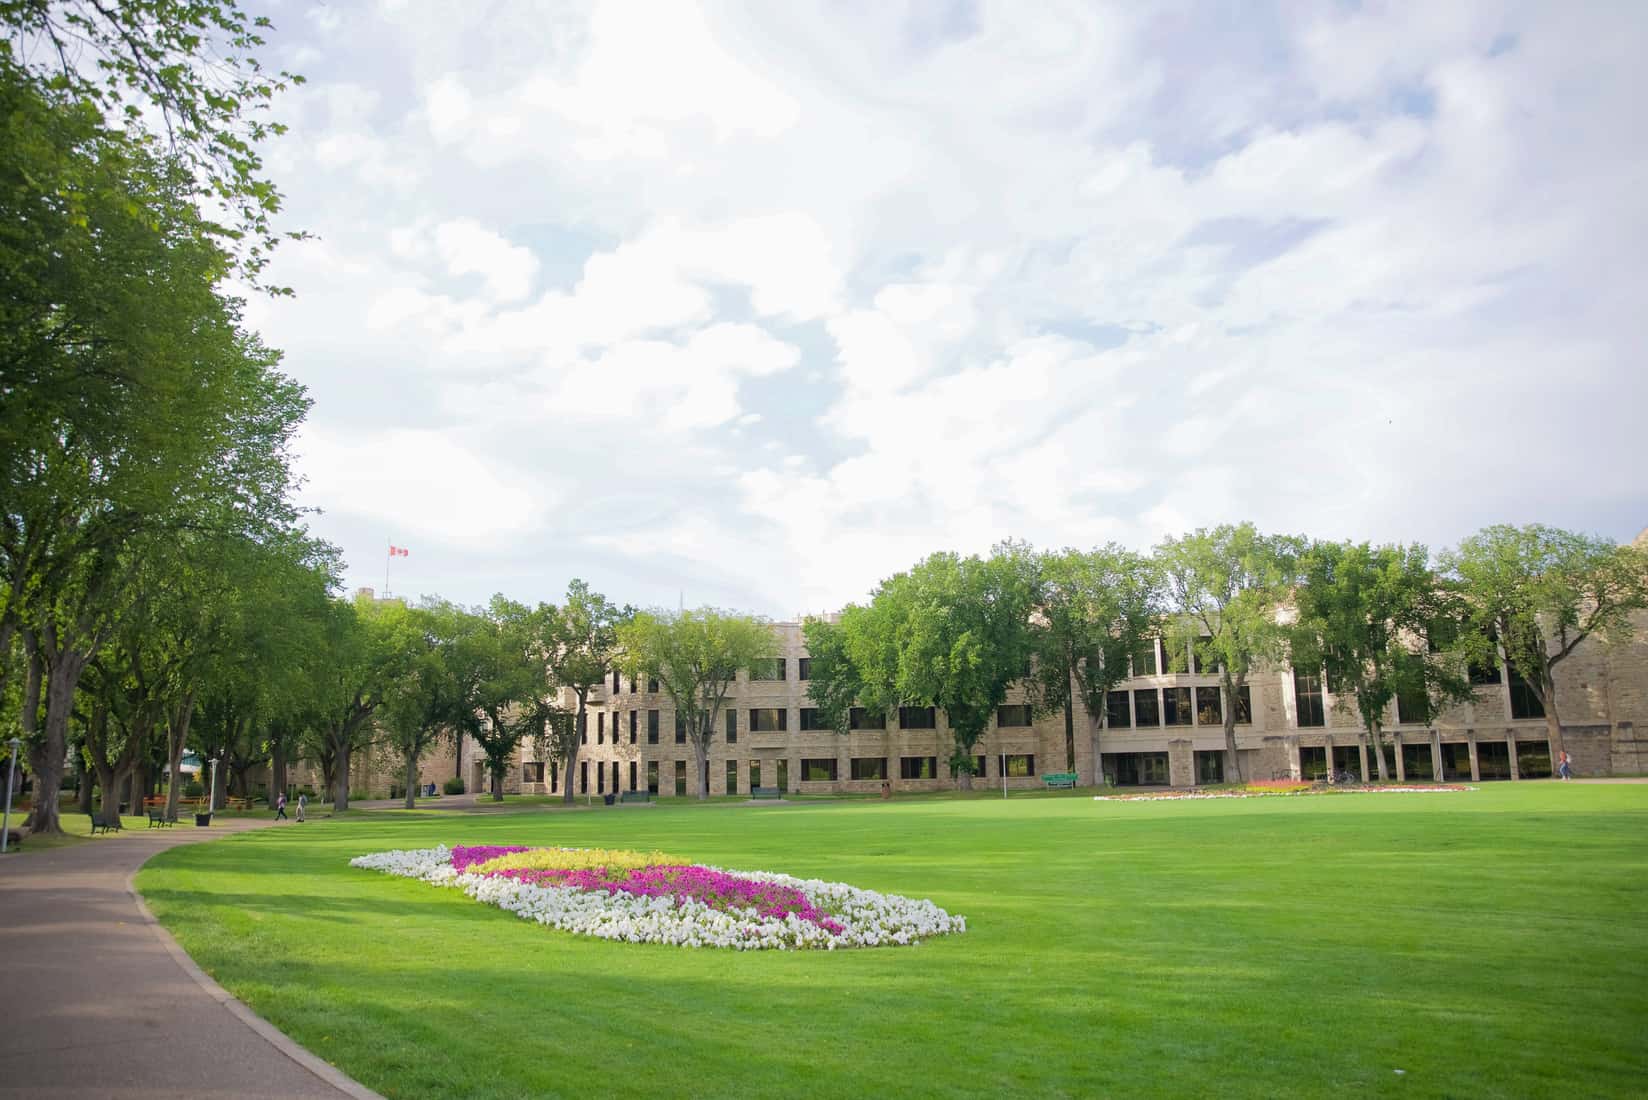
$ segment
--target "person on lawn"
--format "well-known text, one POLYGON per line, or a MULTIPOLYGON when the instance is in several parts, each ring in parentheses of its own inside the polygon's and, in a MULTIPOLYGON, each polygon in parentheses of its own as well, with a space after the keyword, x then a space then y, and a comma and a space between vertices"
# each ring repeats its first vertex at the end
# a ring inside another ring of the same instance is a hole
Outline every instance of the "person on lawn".
POLYGON ((276 805, 276 811, 275 820, 287 819, 286 808, 287 801, 285 793, 281 792, 278 797, 276 805))
POLYGON ((306 800, 306 795, 300 791, 297 802, 296 821, 300 823, 304 822, 305 818, 306 800))
POLYGON ((1571 760, 1568 751, 1564 750, 1559 755, 1558 775, 1563 782, 1571 779, 1571 760))

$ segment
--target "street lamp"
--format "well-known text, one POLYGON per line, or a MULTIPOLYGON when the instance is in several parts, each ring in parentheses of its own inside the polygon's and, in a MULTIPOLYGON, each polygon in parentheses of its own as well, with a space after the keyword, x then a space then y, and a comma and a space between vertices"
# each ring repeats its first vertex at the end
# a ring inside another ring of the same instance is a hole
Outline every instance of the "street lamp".
POLYGON ((3 817, 0 817, 0 853, 5 853, 9 839, 9 818, 18 756, 21 748, 21 739, 14 737, 8 741, 11 751, 5 797, 3 817))

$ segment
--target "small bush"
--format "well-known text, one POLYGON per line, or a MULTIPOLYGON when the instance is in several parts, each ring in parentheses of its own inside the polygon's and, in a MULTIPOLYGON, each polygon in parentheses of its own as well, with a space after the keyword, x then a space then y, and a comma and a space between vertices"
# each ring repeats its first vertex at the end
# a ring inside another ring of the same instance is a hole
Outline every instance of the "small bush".
POLYGON ((313 799, 316 795, 315 789, 310 785, 306 784, 300 788, 298 793, 308 798, 313 799))
POLYGON ((202 797, 204 793, 204 787, 199 781, 191 780, 184 785, 183 792, 185 797, 193 799, 202 797))
POLYGON ((447 780, 443 783, 442 788, 447 795, 461 795, 465 793, 465 786, 463 780, 457 777, 454 777, 447 780))

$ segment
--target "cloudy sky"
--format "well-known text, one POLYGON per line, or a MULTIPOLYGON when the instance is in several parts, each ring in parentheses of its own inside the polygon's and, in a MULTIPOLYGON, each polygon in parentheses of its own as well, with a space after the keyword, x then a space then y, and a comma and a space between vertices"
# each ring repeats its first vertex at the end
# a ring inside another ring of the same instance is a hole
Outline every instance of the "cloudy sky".
POLYGON ((1007 535, 1047 546, 1150 545, 1162 535, 1231 520, 1324 537, 1449 543, 1487 523, 1543 521, 1628 539, 1648 521, 1645 450, 1648 193, 1648 8, 1635 3, 1014 3, 866 0, 783 4, 339 2, 275 4, 271 60, 310 79, 280 105, 293 130, 269 151, 268 166, 287 194, 288 223, 319 238, 284 250, 274 272, 298 297, 252 303, 250 317, 317 401, 299 444, 316 531, 344 547, 351 583, 383 587, 386 542, 411 548, 390 579, 397 593, 555 600, 573 575, 636 605, 714 604, 782 617, 840 606, 934 549, 981 551, 1007 535))

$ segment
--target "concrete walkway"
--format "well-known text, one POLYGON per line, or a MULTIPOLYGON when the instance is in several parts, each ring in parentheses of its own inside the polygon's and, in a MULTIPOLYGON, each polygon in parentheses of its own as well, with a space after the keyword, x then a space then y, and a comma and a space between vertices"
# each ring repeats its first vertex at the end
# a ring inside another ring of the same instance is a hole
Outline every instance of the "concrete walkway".
POLYGON ((328 1098, 377 1096, 292 1042, 206 976, 155 921, 130 885, 133 875, 156 851, 272 824, 266 820, 220 818, 209 828, 136 829, 68 847, 0 856, 0 1097, 161 1097, 328 1098))

